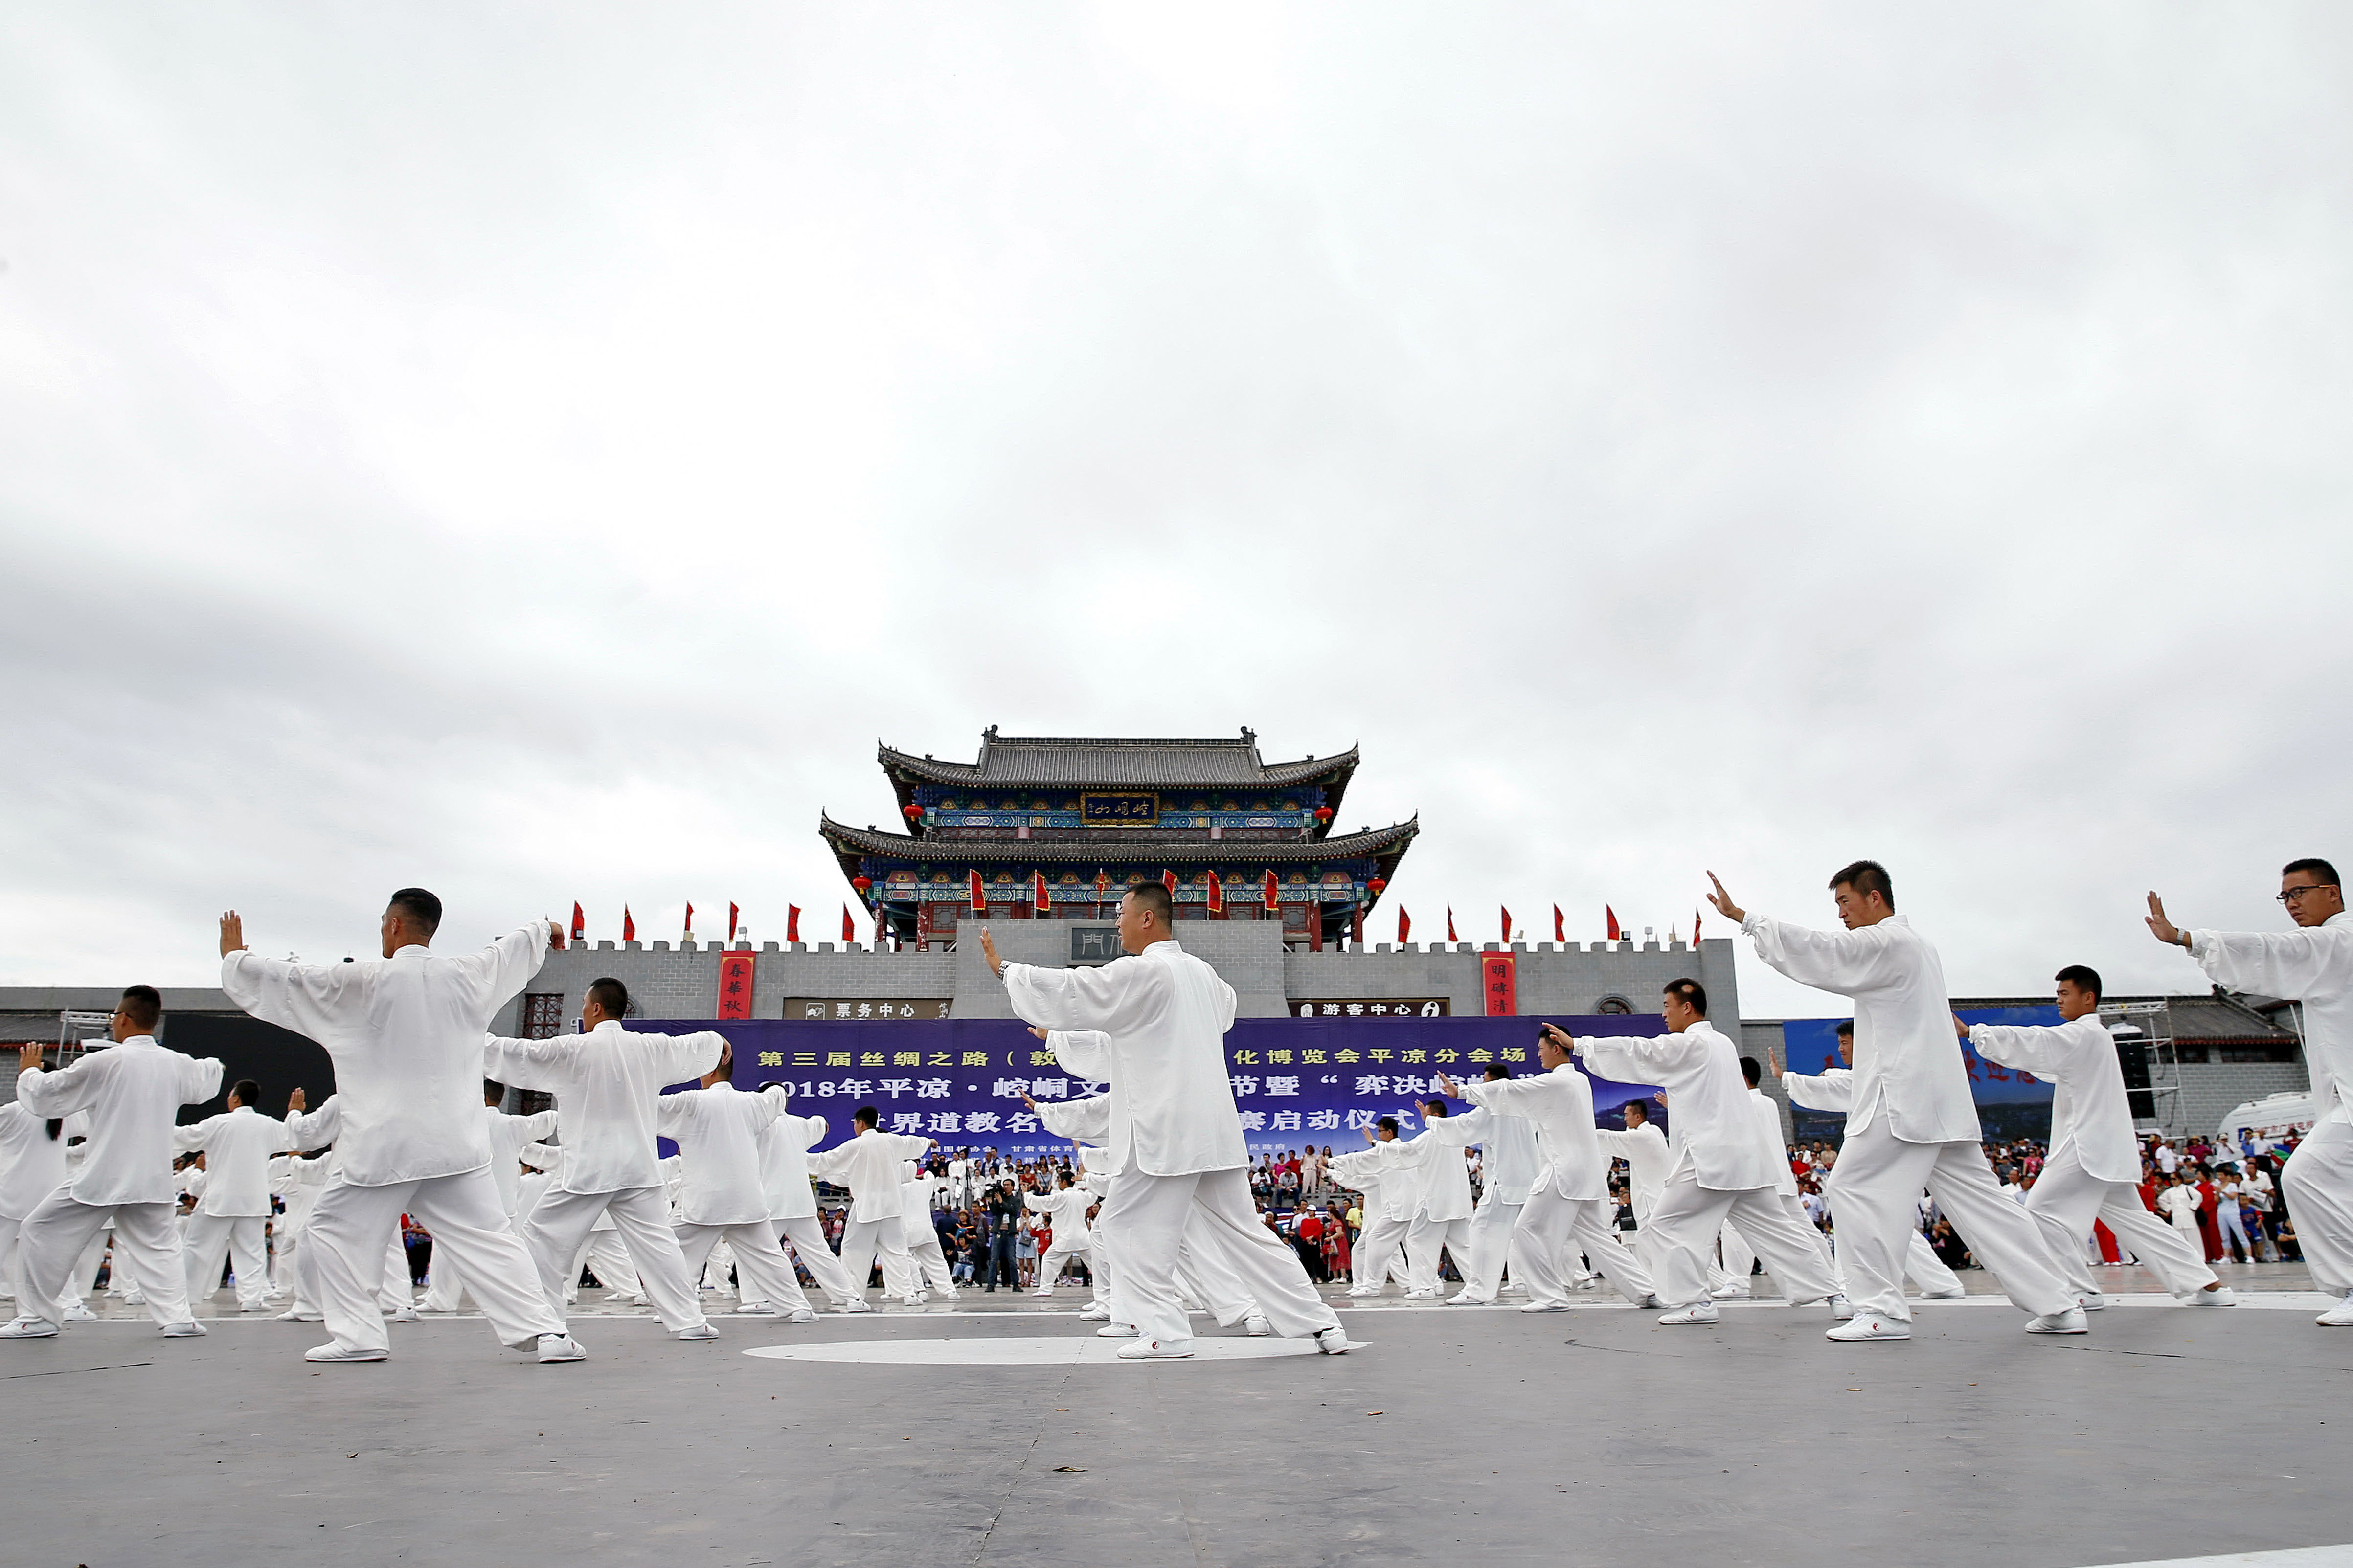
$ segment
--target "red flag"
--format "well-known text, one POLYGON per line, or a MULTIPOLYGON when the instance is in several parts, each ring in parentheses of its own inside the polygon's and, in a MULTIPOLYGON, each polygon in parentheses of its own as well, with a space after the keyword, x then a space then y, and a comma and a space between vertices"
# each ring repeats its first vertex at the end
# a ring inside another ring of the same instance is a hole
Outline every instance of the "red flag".
POLYGON ((798 943, 800 940, 797 930, 797 923, 800 911, 797 906, 788 905, 787 926, 786 941, 788 945, 798 943))
POLYGON ((1447 940, 1451 943, 1459 942, 1451 915, 1451 906, 1446 906, 1447 940))
POLYGON ((1265 909, 1271 911, 1278 911, 1280 908, 1280 898, 1279 882, 1276 873, 1270 869, 1265 873, 1263 884, 1263 900, 1265 909))
POLYGON ((1178 879, 1173 870, 1165 870, 1163 879, 1164 885, 1173 899, 1177 889, 1178 884, 1178 879))
POLYGON ((571 932, 572 941, 577 942, 585 940, 585 915, 581 905, 576 900, 574 906, 571 932))
POLYGON ((635 941, 636 935, 633 918, 628 907, 625 904, 624 924, 622 933, 622 940, 626 942, 635 941))
POLYGON ((1035 918, 1050 918, 1050 896, 1049 888, 1042 872, 1033 872, 1032 899, 1035 918))
POLYGON ((1556 942, 1566 945, 1565 918, 1559 906, 1556 903, 1554 907, 1556 928, 1556 942))
POLYGON ((691 939, 692 928, 693 907, 690 900, 685 907, 684 932, 687 939, 691 939))
POLYGON ((1208 910, 1213 915, 1224 913, 1224 902, 1220 879, 1213 869, 1207 873, 1206 884, 1208 910))
POLYGON ((1512 918, 1507 906, 1501 906, 1502 942, 1508 947, 1512 939, 1512 918))
POLYGON ((1701 939, 1701 911, 1695 908, 1694 916, 1694 921, 1692 942, 1694 947, 1699 945, 1701 939))
POLYGON ((729 917, 728 942, 733 944, 739 923, 740 910, 738 905, 731 901, 729 905, 729 917))
POLYGON ((1099 869, 1098 877, 1095 888, 1095 902, 1099 904, 1106 900, 1107 893, 1107 873, 1099 869))
POLYGON ((1410 918, 1404 907, 1400 903, 1398 910, 1397 942, 1401 946, 1409 941, 1411 926, 1410 918))
POLYGON ((842 940, 846 942, 854 941, 856 932, 853 918, 845 901, 842 905, 842 940))
POLYGON ((1605 904, 1605 912, 1607 920, 1607 940, 1612 942, 1622 940, 1622 931, 1613 909, 1605 904))

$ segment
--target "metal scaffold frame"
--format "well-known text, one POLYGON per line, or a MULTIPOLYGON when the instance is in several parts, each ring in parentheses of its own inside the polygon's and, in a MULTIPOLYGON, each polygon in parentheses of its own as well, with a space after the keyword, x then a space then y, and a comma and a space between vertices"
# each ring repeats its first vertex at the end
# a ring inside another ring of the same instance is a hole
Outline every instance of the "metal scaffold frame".
POLYGON ((2158 1132, 2170 1138, 2188 1134, 2179 1058, 2175 1046, 2169 1002, 2104 1003, 2097 1011, 2104 1026, 2116 1037, 2121 1028, 2137 1032, 2143 1048, 2148 1080, 2146 1090, 2128 1087, 2128 1099, 2146 1091, 2153 1115, 2135 1118, 2136 1131, 2158 1132))

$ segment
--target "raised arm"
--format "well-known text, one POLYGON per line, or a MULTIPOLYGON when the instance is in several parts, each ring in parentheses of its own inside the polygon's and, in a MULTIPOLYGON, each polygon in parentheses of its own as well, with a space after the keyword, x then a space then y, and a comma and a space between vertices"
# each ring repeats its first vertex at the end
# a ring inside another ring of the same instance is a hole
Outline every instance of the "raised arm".
POLYGON ((1799 982, 1848 995, 1881 978, 1890 950, 1887 935, 1875 926, 1856 931, 1820 931, 1749 911, 1742 924, 1758 956, 1771 966, 1799 982))
POLYGON ((486 1035, 482 1077, 516 1088, 554 1092, 570 1087, 571 1068, 584 1037, 574 1035, 538 1039, 521 1039, 486 1035))
POLYGON ((1058 1065, 1062 1066, 1083 1079, 1093 1082, 1108 1082, 1112 1075, 1109 1034, 1097 1030, 1052 1030, 1040 1032, 1058 1065))
POLYGON ((1998 1065, 2029 1071, 2048 1078, 2058 1078, 2067 1043, 2060 1027, 1979 1024, 1969 1026, 1966 1037, 1980 1057, 1998 1065))
MULTIPOLYGON (((253 1017, 284 1027, 328 1046, 364 1023, 366 997, 376 967, 373 964, 310 965, 263 958, 242 947, 223 953, 221 987, 231 1002, 253 1017)), ((224 946, 232 938, 224 931, 224 946)))
MULTIPOLYGON (((41 1118, 60 1118, 90 1106, 95 1101, 100 1086, 99 1064, 103 1054, 86 1053, 71 1063, 54 1071, 45 1071, 33 1065, 21 1069, 16 1084, 16 1100, 29 1114, 41 1118)), ((26 1046, 20 1054, 21 1061, 37 1062, 38 1046, 26 1046)))
POLYGON ((1027 1022, 1054 1031, 1123 1031, 1146 1020, 1166 1004, 1167 971, 1157 962, 1124 960, 1098 967, 1052 968, 1006 963, 1002 973, 1014 1012, 1027 1022))
POLYGON ((1788 1071, 1782 1072, 1781 1080, 1791 1104, 1825 1112, 1846 1112, 1852 1108, 1852 1073, 1850 1069, 1834 1068, 1819 1075, 1807 1075, 1788 1071))
POLYGON ((2227 932, 2207 930, 2189 931, 2189 952, 2210 977, 2226 987, 2264 995, 2296 999, 2325 985, 2332 971, 2348 963, 2348 939, 2341 927, 2316 927, 2273 932, 2227 932))
POLYGON ((1647 1038, 1619 1037, 1577 1037, 1573 1047, 1590 1074, 1625 1083, 1642 1084, 1658 1082, 1661 1075, 1678 1067, 1698 1048, 1683 1035, 1671 1034, 1647 1038))
POLYGON ((211 1117, 194 1124, 175 1125, 171 1131, 172 1149, 174 1154, 189 1153, 206 1147, 215 1126, 222 1118, 211 1117))

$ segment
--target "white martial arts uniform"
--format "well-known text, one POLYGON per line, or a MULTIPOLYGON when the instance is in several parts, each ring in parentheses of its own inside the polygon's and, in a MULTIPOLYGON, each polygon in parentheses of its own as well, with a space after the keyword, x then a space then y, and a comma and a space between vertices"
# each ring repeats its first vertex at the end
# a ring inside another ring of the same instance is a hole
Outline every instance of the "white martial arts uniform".
POLYGON ((309 1159, 296 1153, 276 1156, 269 1163, 269 1191, 284 1204, 277 1221, 272 1280, 273 1288, 292 1297, 292 1310, 305 1315, 317 1313, 316 1302, 303 1288, 301 1249, 311 1211, 328 1177, 328 1158, 309 1159))
MULTIPOLYGON (((14 1102, 0 1106, 0 1287, 12 1300, 21 1295, 21 1257, 17 1235, 23 1220, 37 1204, 67 1183, 69 1140, 87 1135, 90 1119, 84 1110, 58 1120, 63 1122, 56 1137, 49 1136, 47 1118, 38 1117, 14 1102)), ((70 1278, 57 1305, 69 1315, 80 1300, 80 1290, 94 1275, 95 1261, 80 1279, 70 1278)))
MULTIPOLYGON (((1110 1096, 1102 1094, 1071 1101, 1039 1103, 1037 1110, 1042 1129, 1053 1135, 1070 1139, 1079 1145, 1080 1174, 1076 1184, 1099 1209, 1091 1231, 1089 1265, 1092 1301, 1082 1316, 1113 1318, 1132 1325, 1132 1319, 1119 1314, 1114 1299, 1112 1246, 1105 1231, 1101 1209, 1117 1169, 1106 1144, 1110 1127, 1110 1096)), ((1057 1037, 1050 1032, 1048 1042, 1050 1049, 1057 1037)))
POLYGON ((284 1123, 241 1104, 238 1108, 174 1131, 174 1152, 204 1152, 206 1181, 184 1236, 184 1262, 191 1302, 208 1299, 220 1285, 225 1253, 234 1268, 238 1305, 244 1310, 259 1310, 268 1288, 266 1229, 271 1210, 268 1168, 271 1158, 292 1149, 284 1123))
POLYGON ((1439 1117, 1412 1138, 1392 1140, 1374 1146, 1386 1181, 1394 1176, 1412 1184, 1412 1211, 1405 1242, 1409 1270, 1409 1299, 1433 1299, 1439 1292, 1441 1247, 1451 1247, 1467 1286, 1470 1275, 1472 1204, 1468 1168, 1462 1151, 1468 1139, 1447 1126, 1448 1118, 1439 1117))
POLYGON ((1514 1234, 1542 1165, 1535 1126, 1522 1116, 1500 1115, 1476 1105, 1469 1114, 1444 1122, 1451 1133, 1482 1144, 1485 1184, 1469 1225, 1471 1256, 1461 1297, 1478 1303, 1493 1302, 1501 1289, 1514 1234))
MULTIPOLYGON (((322 1291, 317 1278, 318 1248, 307 1244, 311 1218, 320 1196, 328 1190, 343 1184, 341 1152, 333 1146, 342 1130, 342 1097, 332 1094, 314 1112, 289 1111, 284 1122, 295 1147, 307 1150, 329 1147, 326 1155, 292 1173, 292 1180, 308 1190, 301 1209, 301 1236, 292 1267, 293 1304, 284 1318, 301 1321, 323 1318, 322 1291)), ((402 1313, 411 1309, 411 1281, 398 1211, 384 1216, 375 1301, 381 1314, 402 1313)))
POLYGON ((1025 1207, 1048 1216, 1052 1235, 1047 1253, 1039 1260, 1033 1294, 1052 1295, 1057 1279, 1066 1263, 1073 1258, 1084 1258, 1092 1269, 1093 1243, 1085 1211, 1093 1204, 1093 1195, 1074 1184, 1046 1194, 1024 1194, 1025 1207))
POLYGON ((862 1293, 853 1290, 845 1269, 825 1237, 810 1177, 807 1152, 825 1138, 828 1125, 821 1116, 801 1116, 786 1111, 759 1135, 763 1183, 780 1242, 787 1245, 837 1310, 863 1309, 862 1293))
POLYGON ((58 1327, 71 1270, 94 1235, 111 1218, 114 1227, 114 1273, 130 1277, 154 1321, 167 1329, 192 1322, 175 1211, 176 1184, 172 1168, 173 1131, 180 1106, 206 1100, 218 1091, 224 1068, 217 1059, 196 1059, 160 1047, 152 1037, 142 1036, 89 1051, 58 1072, 20 1072, 16 1100, 27 1114, 46 1120, 89 1111, 88 1152, 68 1181, 32 1206, 18 1226, 21 1279, 16 1321, 58 1327))
MULTIPOLYGON (((1753 1086, 1748 1092, 1748 1107, 1757 1117, 1766 1141, 1776 1152, 1774 1191, 1781 1205, 1812 1241, 1823 1265, 1837 1281, 1835 1264, 1827 1242, 1802 1205, 1794 1173, 1781 1152, 1785 1149, 1779 1109, 1770 1098, 1753 1086)), ((1723 1267, 1710 1272, 1711 1295, 1747 1298, 1757 1255, 1736 1226, 1727 1222, 1718 1233, 1723 1267)))
POLYGON ((417 944, 399 949, 393 957, 312 966, 268 959, 241 949, 222 961, 222 987, 231 1001, 253 1016, 307 1036, 327 1050, 335 1068, 342 1129, 335 1141, 341 1179, 323 1189, 311 1216, 305 1245, 333 1349, 343 1355, 389 1354, 388 1336, 374 1303, 382 1237, 407 1212, 430 1230, 437 1256, 458 1263, 501 1342, 522 1350, 565 1335, 561 1310, 536 1292, 529 1256, 510 1227, 493 1175, 481 1114, 481 1043, 490 1016, 522 988, 544 959, 552 927, 536 921, 472 953, 448 956, 417 944))
POLYGON ((2001 1196, 1981 1146, 1982 1133, 1951 1019, 1950 1003, 1938 954, 1899 913, 1861 929, 1818 932, 1749 911, 1742 925, 1763 961, 1791 978, 1851 998, 1855 1009, 1853 1106, 1831 1184, 1841 1232, 1841 1255, 1853 1308, 1899 1324, 1911 1321, 1901 1286, 1905 1234, 1916 1230, 1916 1195, 1925 1185, 1978 1259, 1998 1277, 2013 1304, 2036 1317, 2065 1312, 2077 1305, 2031 1218, 2001 1196))
POLYGON ((1335 1154, 1326 1168, 1333 1182, 1360 1194, 1359 1208, 1363 1217, 1352 1256, 1352 1295, 1379 1295, 1395 1273, 1402 1286, 1409 1283, 1404 1269, 1403 1240, 1410 1223, 1410 1206, 1416 1184, 1407 1173, 1398 1173, 1385 1180, 1377 1147, 1335 1154))
POLYGON ((958 1297, 934 1220, 934 1201, 944 1183, 924 1171, 915 1162, 904 1163, 901 1214, 901 1237, 909 1261, 901 1296, 920 1298, 929 1289, 950 1300, 958 1297))
POLYGON ((644 1293, 667 1328, 676 1334, 708 1327, 675 1231, 657 1164, 657 1115, 664 1087, 701 1078, 716 1065, 726 1044, 724 1036, 708 1031, 676 1037, 628 1030, 608 1018, 584 1034, 533 1040, 486 1037, 479 1078, 554 1094, 565 1159, 521 1228, 546 1297, 557 1308, 576 1272, 566 1275, 600 1215, 610 1215, 644 1293))
POLYGON ((2083 1297, 2098 1293, 2088 1269, 2084 1245, 2100 1221, 2179 1299, 2201 1290, 2218 1279, 2201 1253, 2145 1207, 2137 1191, 2141 1163, 2115 1040, 2094 1012, 2054 1026, 1973 1026, 1969 1041, 1982 1058, 2052 1081, 2052 1143, 2042 1172, 2025 1202, 2070 1289, 2083 1297))
POLYGON ((684 1169, 676 1231, 691 1277, 723 1237, 732 1248, 744 1300, 755 1300, 794 1314, 814 1314, 769 1219, 769 1200, 762 1177, 758 1138, 784 1112, 787 1092, 779 1087, 745 1095, 724 1081, 661 1098, 659 1131, 677 1142, 684 1169))
POLYGON ((1646 1236, 1650 1217, 1674 1158, 1665 1135, 1647 1117, 1641 1124, 1620 1131, 1597 1128, 1596 1134, 1599 1148, 1612 1159, 1623 1159, 1629 1165, 1629 1195, 1639 1237, 1646 1236))
POLYGON ((1567 1306, 1567 1298, 1562 1266, 1581 1251, 1620 1294, 1638 1303, 1652 1297, 1653 1281, 1642 1259, 1620 1243, 1614 1225, 1615 1206, 1609 1191, 1609 1161, 1594 1121, 1590 1080, 1571 1062, 1561 1066, 1526 1078, 1463 1083, 1464 1097, 1484 1110, 1526 1118, 1536 1132, 1541 1165, 1517 1227, 1513 1256, 1533 1308, 1567 1306))
POLYGON ((2191 954, 2213 981, 2231 989, 2299 1001, 2316 1122, 2283 1168, 2279 1184, 2315 1287, 2353 1300, 2353 911, 2342 911, 2318 926, 2275 932, 2232 933, 2204 930, 2189 931, 2191 954))
POLYGON ((848 1186, 852 1199, 842 1234, 839 1259, 850 1289, 861 1299, 879 1254, 884 1258, 884 1280, 910 1278, 913 1268, 906 1257, 901 1221, 904 1201, 903 1163, 924 1155, 933 1142, 922 1137, 863 1129, 834 1149, 807 1155, 808 1169, 822 1179, 848 1186))
MULTIPOLYGON (((481 1113, 491 1148, 491 1170, 511 1227, 516 1225, 520 1209, 521 1156, 524 1149, 557 1132, 557 1112, 553 1109, 528 1115, 508 1115, 498 1106, 484 1105, 481 1113)), ((466 1291, 460 1268, 453 1259, 445 1259, 437 1247, 432 1261, 427 1289, 420 1306, 427 1311, 456 1311, 466 1291)))
POLYGON ((1574 1043, 1590 1072, 1624 1082, 1657 1084, 1667 1091, 1673 1119, 1672 1163, 1652 1211, 1644 1257, 1661 1299, 1672 1307, 1694 1306, 1711 1300, 1704 1256, 1728 1218, 1762 1258, 1790 1305, 1830 1298, 1836 1290, 1812 1227, 1780 1205, 1774 1173, 1787 1171, 1777 1136, 1768 1138, 1750 1105, 1735 1044, 1703 1018, 1683 1031, 1649 1038, 1579 1037, 1574 1043))
POLYGON ((1102 1210, 1115 1268, 1143 1340, 1181 1352, 1192 1339, 1173 1275, 1191 1210, 1202 1208, 1250 1293, 1279 1334, 1299 1338, 1339 1327, 1336 1316, 1315 1290, 1296 1254, 1263 1226, 1250 1197, 1245 1145, 1221 1046, 1235 1012, 1235 993, 1210 967, 1169 939, 1100 968, 1053 969, 1008 963, 1002 972, 1014 1013, 1035 1026, 1068 1033, 1058 1061, 1079 1075, 1111 1085, 1110 1147, 1119 1172, 1102 1210))
MULTIPOLYGON (((1851 1109, 1852 1071, 1845 1068, 1831 1068, 1818 1075, 1801 1075, 1785 1071, 1781 1079, 1792 1103, 1814 1110, 1844 1114, 1851 1109)), ((1903 1262, 1904 1271, 1923 1294, 1931 1297, 1957 1297, 1967 1293, 1961 1279, 1935 1253, 1916 1223, 1911 1225, 1903 1262)), ((1831 1246, 1831 1267, 1842 1296, 1847 1294, 1847 1279, 1842 1261, 1843 1247, 1831 1246)), ((1835 1227, 1836 1207, 1827 1184, 1819 1197, 1835 1227)))

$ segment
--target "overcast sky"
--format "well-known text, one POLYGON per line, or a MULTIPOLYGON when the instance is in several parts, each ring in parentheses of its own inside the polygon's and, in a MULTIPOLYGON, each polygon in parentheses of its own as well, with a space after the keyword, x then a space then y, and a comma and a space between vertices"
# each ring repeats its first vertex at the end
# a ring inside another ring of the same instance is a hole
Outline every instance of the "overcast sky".
MULTIPOLYGON (((1541 941, 1555 901, 1595 941, 1606 901, 1633 925, 1689 924, 1711 867, 1752 907, 1828 924, 1830 870, 1876 856, 1961 994, 2037 993, 2062 963, 2092 962, 2116 989, 2203 988, 2138 922, 2151 886, 2186 925, 2278 926, 2277 868, 2306 853, 2349 859, 2347 594, 2353 578, 2353 13, 2332 5, 698 7, 26 5, 0 11, 0 529, 6 555, 0 984, 211 983, 216 911, 236 905, 260 952, 366 952, 389 889, 435 888, 457 943, 584 902, 595 934, 674 938, 687 900, 780 939, 788 900, 828 935, 847 890, 814 825, 891 818, 874 743, 969 758, 986 724, 1013 734, 1258 734, 1270 761, 1363 745, 1342 828, 1420 815, 1423 831, 1375 921, 1493 941, 1502 902, 1541 941)), ((1842 1011, 1744 961, 1749 1016, 1842 1011)))

